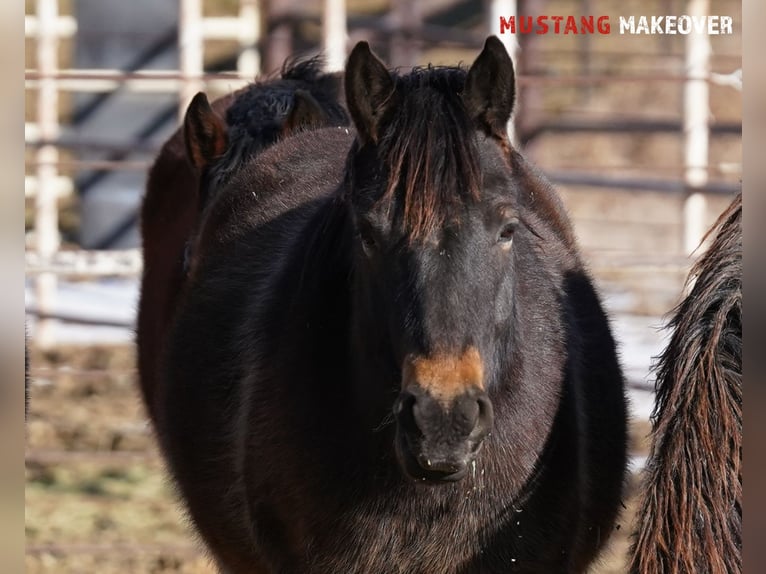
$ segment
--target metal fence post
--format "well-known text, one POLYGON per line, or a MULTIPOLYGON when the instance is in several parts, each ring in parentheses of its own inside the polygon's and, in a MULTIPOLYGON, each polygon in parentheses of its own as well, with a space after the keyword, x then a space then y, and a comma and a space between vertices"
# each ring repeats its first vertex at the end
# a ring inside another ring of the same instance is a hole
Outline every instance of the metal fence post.
POLYGON ((326 60, 325 64, 327 72, 335 72, 344 70, 346 55, 347 29, 345 0, 324 0, 323 27, 323 49, 325 53, 326 60))
MULTIPOLYGON (((43 260, 50 260, 59 249, 60 241, 58 226, 58 194, 56 189, 58 153, 54 143, 59 136, 58 113, 58 95, 55 75, 58 68, 58 41, 57 34, 58 12, 58 0, 37 0, 36 5, 38 26, 37 51, 37 66, 40 77, 37 96, 37 120, 40 139, 44 142, 37 151, 36 160, 37 191, 35 201, 35 239, 38 256, 43 260)), ((54 313, 57 285, 56 273, 41 273, 36 279, 36 289, 37 305, 41 316, 37 323, 35 336, 37 344, 44 349, 55 345, 55 321, 44 317, 54 313)))
POLYGON ((194 95, 202 89, 203 57, 202 12, 202 0, 180 0, 179 13, 179 56, 180 70, 182 77, 182 86, 179 92, 179 120, 182 121, 187 107, 194 95))
MULTIPOLYGON (((683 249, 686 254, 690 254, 698 247, 706 228, 706 214, 707 202, 704 195, 699 189, 707 184, 708 178, 707 170, 709 139, 709 91, 708 80, 711 50, 708 34, 692 32, 686 36, 686 74, 688 78, 684 87, 684 103, 683 120, 685 181, 687 192, 683 207, 683 249)), ((705 16, 709 14, 709 0, 690 0, 688 4, 688 14, 693 17, 705 16)))
MULTIPOLYGON (((489 0, 486 6, 486 14, 488 30, 489 34, 496 35, 504 45, 514 64, 517 81, 519 72, 518 65, 518 52, 519 46, 515 35, 508 32, 501 34, 500 23, 500 17, 507 18, 519 16, 517 0, 489 0)), ((508 124, 507 129, 509 140, 515 146, 518 144, 514 122, 514 117, 512 117, 508 124)))
POLYGON ((237 66, 239 75, 251 81, 260 73, 261 61, 258 44, 261 38, 261 14, 258 0, 240 0, 239 19, 240 26, 239 39, 241 51, 237 61, 237 66))

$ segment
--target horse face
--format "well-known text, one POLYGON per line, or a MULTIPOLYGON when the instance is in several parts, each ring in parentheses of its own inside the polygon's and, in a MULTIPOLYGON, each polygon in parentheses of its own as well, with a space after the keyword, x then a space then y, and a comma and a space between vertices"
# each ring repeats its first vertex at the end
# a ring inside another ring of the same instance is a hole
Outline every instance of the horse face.
POLYGON ((362 43, 351 53, 346 74, 346 98, 358 132, 358 143, 350 157, 348 188, 352 217, 357 233, 356 282, 369 311, 380 325, 385 346, 398 367, 400 391, 392 407, 397 423, 395 450, 402 469, 411 478, 430 481, 453 481, 464 477, 493 425, 493 406, 487 394, 492 381, 496 356, 507 347, 513 284, 513 241, 518 222, 505 130, 513 102, 513 70, 509 57, 498 40, 491 37, 467 75, 461 71, 420 71, 395 80, 362 43))

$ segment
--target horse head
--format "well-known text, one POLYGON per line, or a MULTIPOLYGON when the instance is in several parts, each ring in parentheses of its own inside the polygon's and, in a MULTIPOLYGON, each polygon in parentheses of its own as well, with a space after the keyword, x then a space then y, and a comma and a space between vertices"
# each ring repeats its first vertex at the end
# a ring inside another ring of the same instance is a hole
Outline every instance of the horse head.
POLYGON ((398 394, 392 406, 396 422, 395 453, 405 474, 417 480, 452 481, 463 478, 493 426, 493 405, 489 396, 512 335, 515 237, 522 230, 510 163, 510 148, 506 128, 514 103, 514 72, 511 60, 498 38, 490 37, 470 69, 428 67, 400 76, 390 73, 365 42, 358 43, 348 58, 345 79, 347 105, 358 134, 349 155, 344 192, 356 236, 354 266, 359 313, 385 328, 366 337, 379 337, 374 347, 385 356, 390 377, 398 379, 398 394))

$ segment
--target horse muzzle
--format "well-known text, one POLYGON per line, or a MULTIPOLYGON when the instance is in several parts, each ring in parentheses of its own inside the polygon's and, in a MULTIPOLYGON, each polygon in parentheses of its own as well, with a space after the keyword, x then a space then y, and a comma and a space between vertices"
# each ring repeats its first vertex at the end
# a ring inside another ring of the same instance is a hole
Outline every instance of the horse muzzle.
POLYGON ((397 423, 395 448, 398 460, 405 474, 415 480, 438 483, 456 481, 464 477, 479 451, 484 439, 490 432, 493 422, 493 408, 485 392, 472 386, 448 401, 436 397, 426 389, 416 385, 411 385, 401 392, 394 405, 394 412, 397 423))

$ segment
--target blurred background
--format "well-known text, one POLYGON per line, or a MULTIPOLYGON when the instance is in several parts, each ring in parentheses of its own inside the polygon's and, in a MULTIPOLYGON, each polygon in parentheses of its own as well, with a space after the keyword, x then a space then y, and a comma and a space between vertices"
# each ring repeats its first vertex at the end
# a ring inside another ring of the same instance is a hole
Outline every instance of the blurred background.
MULTIPOLYGON (((652 359, 664 345, 663 317, 678 301, 702 236, 739 188, 741 176, 741 2, 733 0, 418 0, 130 0, 26 0, 26 162, 26 307, 31 359, 31 399, 27 430, 26 499, 27 572, 214 572, 185 522, 171 485, 167 481, 135 387, 134 323, 141 263, 138 213, 148 168, 162 143, 176 129, 191 97, 202 88, 212 99, 279 70, 286 56, 326 53, 328 69, 339 70, 354 43, 364 38, 390 66, 472 63, 489 33, 499 33, 499 16, 610 16, 611 34, 501 34, 517 70, 517 106, 511 129, 516 144, 557 186, 573 218, 581 244, 612 316, 629 384, 633 410, 631 495, 643 464, 653 396, 652 359), (732 35, 620 35, 619 16, 720 14, 734 18, 732 35)), ((629 497, 619 533, 595 573, 623 573, 633 502, 629 497)))

